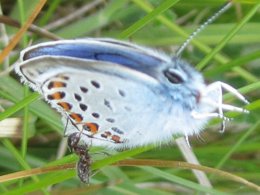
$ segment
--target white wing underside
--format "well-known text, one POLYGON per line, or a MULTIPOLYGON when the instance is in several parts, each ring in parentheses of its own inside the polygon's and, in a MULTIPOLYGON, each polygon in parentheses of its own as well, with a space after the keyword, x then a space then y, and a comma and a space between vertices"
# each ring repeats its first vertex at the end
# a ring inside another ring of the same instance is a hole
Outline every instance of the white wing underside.
POLYGON ((153 142, 162 142, 171 137, 170 133, 161 133, 163 126, 167 119, 168 109, 167 102, 165 96, 161 95, 159 90, 156 91, 158 84, 156 80, 146 75, 119 65, 105 62, 90 61, 67 58, 55 57, 40 57, 35 59, 29 60, 20 65, 20 69, 16 70, 31 87, 37 91, 43 94, 46 100, 63 115, 63 122, 66 127, 65 134, 69 135, 74 132, 83 131, 82 140, 87 144, 98 145, 115 148, 130 147, 138 145, 143 145, 153 142), (98 131, 94 134, 83 128, 84 123, 93 123, 98 124, 98 131), (81 121, 68 120, 70 113, 78 114, 83 117, 81 121), (65 102, 73 106, 68 111, 65 111, 58 103, 65 102), (61 92, 65 93, 64 98, 59 98, 49 99, 52 95, 61 92), (66 83, 66 86, 50 87, 50 83, 58 83, 66 83), (118 137, 120 137, 120 142, 116 143, 118 137), (111 132, 105 136, 104 132, 111 132), (114 139, 111 138, 114 134, 114 139))

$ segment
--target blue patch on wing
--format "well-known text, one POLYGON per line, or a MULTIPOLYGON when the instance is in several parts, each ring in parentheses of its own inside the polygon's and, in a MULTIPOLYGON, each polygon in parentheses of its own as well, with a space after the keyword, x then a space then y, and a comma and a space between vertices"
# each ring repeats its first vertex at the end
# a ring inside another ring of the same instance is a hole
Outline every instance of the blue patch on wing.
POLYGON ((41 46, 34 48, 30 50, 25 53, 23 59, 24 61, 35 57, 47 55, 72 57, 93 60, 110 62, 123 65, 137 70, 147 72, 143 69, 155 67, 161 64, 164 61, 160 57, 156 58, 157 57, 144 53, 141 49, 139 53, 138 50, 133 50, 126 47, 123 49, 116 46, 118 45, 113 46, 113 44, 107 45, 106 46, 97 44, 79 43, 58 43, 54 45, 49 45, 41 46))

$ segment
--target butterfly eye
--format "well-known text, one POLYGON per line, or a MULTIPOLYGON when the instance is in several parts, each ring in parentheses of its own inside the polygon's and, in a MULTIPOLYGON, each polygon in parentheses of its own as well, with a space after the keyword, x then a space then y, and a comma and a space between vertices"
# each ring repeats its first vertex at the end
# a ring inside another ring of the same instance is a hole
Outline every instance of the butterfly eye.
POLYGON ((174 84, 179 84, 184 82, 184 80, 182 76, 181 76, 179 72, 176 71, 171 69, 168 69, 164 71, 164 74, 169 81, 170 82, 174 84))

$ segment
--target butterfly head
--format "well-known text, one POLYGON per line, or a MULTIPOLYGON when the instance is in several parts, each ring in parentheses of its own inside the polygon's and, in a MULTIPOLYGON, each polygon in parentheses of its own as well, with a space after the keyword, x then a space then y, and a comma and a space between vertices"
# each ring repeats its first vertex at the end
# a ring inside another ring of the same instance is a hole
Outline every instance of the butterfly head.
POLYGON ((205 86, 203 78, 201 74, 192 67, 186 62, 178 58, 174 58, 171 63, 166 66, 162 71, 163 71, 163 82, 164 82, 168 92, 173 100, 173 101, 178 102, 182 105, 186 107, 190 110, 195 108, 194 107, 200 102, 201 93, 203 89, 205 86))

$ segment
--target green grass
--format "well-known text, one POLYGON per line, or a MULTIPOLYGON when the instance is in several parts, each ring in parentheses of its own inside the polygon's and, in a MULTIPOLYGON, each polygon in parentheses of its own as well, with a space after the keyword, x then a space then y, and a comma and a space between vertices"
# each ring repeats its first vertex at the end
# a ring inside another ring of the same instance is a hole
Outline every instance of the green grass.
MULTIPOLYGON (((251 4, 242 3, 234 6, 213 23, 208 26, 190 45, 183 53, 183 57, 201 71, 209 82, 220 80, 229 84, 240 90, 251 103, 245 107, 250 110, 250 114, 240 114, 228 113, 228 116, 234 117, 223 134, 218 133, 218 121, 211 122, 202 134, 203 142, 196 137, 190 139, 193 151, 202 165, 217 168, 242 177, 256 184, 260 183, 259 153, 260 109, 260 84, 259 80, 260 70, 260 41, 259 37, 260 23, 259 5, 253 0, 251 4)), ((178 168, 168 167, 160 168, 148 166, 125 167, 117 166, 109 166, 113 163, 131 158, 144 159, 159 159, 162 163, 167 160, 176 161, 184 160, 177 146, 172 144, 158 147, 152 146, 119 152, 114 152, 109 156, 103 154, 104 149, 91 147, 91 151, 94 163, 92 167, 94 174, 90 180, 90 185, 82 185, 77 177, 74 169, 69 169, 51 172, 22 179, 12 180, 0 184, 0 194, 24 194, 31 192, 40 191, 45 194, 58 193, 62 194, 63 190, 70 190, 73 195, 81 191, 104 194, 170 194, 174 193, 191 194, 205 192, 209 192, 213 194, 246 193, 257 193, 255 190, 244 185, 213 174, 207 174, 214 188, 210 189, 200 185, 191 171, 178 168), (137 187, 149 185, 154 186, 143 188, 137 187), (49 192, 49 186, 56 184, 49 192)), ((114 0, 101 4, 84 15, 70 22, 49 31, 63 38, 92 37, 108 37, 128 40, 163 50, 171 55, 174 53, 173 46, 178 47, 196 27, 215 12, 225 1, 215 1, 209 0, 197 1, 174 0, 170 1, 114 0), (192 16, 178 24, 180 18, 194 11, 196 13, 192 16)), ((15 172, 40 167, 76 163, 77 156, 67 151, 65 156, 56 161, 56 157, 63 134, 64 128, 60 121, 60 116, 45 103, 38 99, 39 95, 27 91, 19 81, 17 76, 12 73, 0 76, 0 105, 5 111, 0 113, 0 120, 16 117, 22 119, 22 124, 17 128, 23 132, 23 137, 18 138, 9 137, 0 139, 0 176, 15 172)), ((43 27, 73 12, 71 9, 77 10, 84 5, 93 1, 63 1, 57 0, 48 2, 34 24, 43 27)), ((28 1, 18 0, 11 4, 6 1, 0 3, 5 15, 24 23, 35 8, 37 1, 28 1)), ((32 40, 33 43, 48 41, 44 37, 27 32, 9 57, 10 66, 18 59, 20 51, 32 40)), ((6 35, 10 37, 19 30, 5 23, 6 35)), ((230 95, 226 95, 224 100, 235 105, 241 104, 230 95)), ((1 36, 0 47, 4 48, 5 44, 1 36)), ((1 63, 0 68, 4 72, 4 63, 1 63)), ((0 126, 0 132, 5 131, 5 127, 0 126)))

